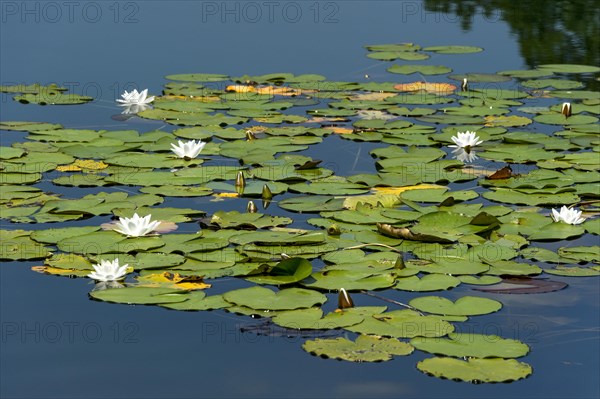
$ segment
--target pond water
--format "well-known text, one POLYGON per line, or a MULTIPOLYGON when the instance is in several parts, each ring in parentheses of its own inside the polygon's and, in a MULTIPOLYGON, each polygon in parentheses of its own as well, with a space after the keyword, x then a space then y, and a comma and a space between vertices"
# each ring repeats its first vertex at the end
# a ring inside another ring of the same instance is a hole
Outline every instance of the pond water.
MULTIPOLYGON (((329 81, 378 82, 449 81, 435 76, 389 74, 389 65, 422 62, 382 61, 365 57, 365 45, 410 42, 421 46, 458 45, 483 47, 483 52, 460 54, 431 54, 424 64, 450 66, 453 74, 484 73, 535 68, 538 64, 573 64, 600 65, 600 16, 595 2, 554 2, 552 6, 514 4, 496 7, 477 1, 334 1, 230 2, 188 1, 70 2, 3 1, 0 32, 0 84, 4 86, 37 83, 55 83, 76 94, 93 96, 94 102, 70 106, 42 106, 14 101, 11 94, 1 93, 0 121, 33 121, 59 123, 70 129, 168 131, 178 128, 156 120, 112 118, 123 110, 114 102, 124 90, 149 88, 151 94, 159 94, 171 73, 214 73, 236 76, 286 72, 297 75, 311 73, 325 75, 329 81)), ((502 336, 529 344, 531 352, 519 360, 532 365, 533 373, 526 379, 504 384, 473 384, 435 378, 418 371, 414 364, 432 355, 419 351, 381 363, 354 363, 311 356, 301 349, 310 334, 298 336, 261 320, 219 310, 199 312, 172 311, 156 306, 126 306, 88 299, 94 286, 90 279, 72 279, 31 272, 42 260, 3 262, 0 272, 0 314, 2 329, 0 360, 0 397, 25 398, 299 397, 364 397, 465 398, 498 397, 591 398, 600 396, 600 278, 543 275, 568 284, 566 289, 542 294, 512 295, 472 291, 476 286, 463 284, 452 290, 431 293, 455 300, 467 294, 501 301, 503 310, 455 324, 458 331, 502 336)), ((350 141, 333 134, 299 154, 323 160, 322 165, 340 177, 377 172, 370 150, 389 146, 380 142, 350 141)), ((245 212, 247 199, 227 199, 217 203, 210 197, 168 198, 162 206, 198 209, 211 215, 220 210, 245 212)), ((51 181, 62 174, 51 171, 35 187, 73 199, 103 191, 137 193, 137 186, 86 188, 56 186, 51 181)), ((586 233, 576 239, 535 243, 547 249, 598 245, 598 236, 586 233)), ((253 285, 242 279, 227 277, 211 280, 210 296, 253 285)), ((273 204, 264 213, 295 218, 292 228, 315 228, 306 221, 317 214, 293 214, 273 204)), ((110 221, 110 216, 105 215, 50 225, 54 227, 97 226, 110 221)), ((0 218, 2 230, 36 230, 49 228, 46 223, 14 223, 0 218)), ((425 294, 388 289, 376 294, 405 303, 425 294)), ((397 307, 369 295, 351 293, 356 305, 397 307)), ((25 141, 24 132, 1 131, 2 147, 25 141)), ((547 107, 557 104, 556 98, 528 98, 527 107, 547 107)), ((584 90, 599 90, 597 74, 576 77, 585 82, 584 90)), ((450 184, 451 189, 483 191, 474 180, 450 184)), ((179 223, 177 233, 196 233, 198 222, 179 223)), ((506 163, 480 159, 478 167, 497 170, 506 163)), ((325 108, 328 99, 317 99, 320 104, 294 109, 295 115, 303 115, 304 109, 325 108)), ((338 293, 331 291, 324 309, 334 311, 338 293)), ((557 127, 536 123, 533 130, 549 134, 557 127)), ((515 173, 528 173, 533 165, 512 164, 515 173)), ((205 164, 234 165, 232 161, 214 157, 205 164)), ((354 338, 355 333, 337 329, 332 335, 354 338)), ((513 80, 502 87, 522 90, 513 80)), ((289 193, 275 197, 278 201, 298 195, 289 193)), ((221 81, 212 87, 225 89, 221 81)))

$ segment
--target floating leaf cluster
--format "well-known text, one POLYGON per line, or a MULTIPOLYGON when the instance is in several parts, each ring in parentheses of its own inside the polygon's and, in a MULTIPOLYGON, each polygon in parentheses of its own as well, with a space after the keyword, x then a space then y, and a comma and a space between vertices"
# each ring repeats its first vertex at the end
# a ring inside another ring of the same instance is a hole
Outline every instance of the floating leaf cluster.
MULTIPOLYGON (((388 67, 390 82, 336 82, 316 74, 295 75, 288 73, 236 77, 201 73, 169 75, 162 94, 136 116, 168 125, 154 131, 70 129, 59 124, 24 121, 1 121, 2 134, 23 134, 22 140, 0 148, 0 218, 19 227, 1 230, 1 260, 40 260, 34 271, 61 276, 86 277, 96 265, 116 261, 136 272, 124 281, 101 281, 89 295, 96 300, 128 304, 156 305, 174 310, 197 311, 220 309, 240 314, 262 316, 288 331, 323 331, 341 329, 359 334, 355 340, 340 337, 308 339, 302 348, 315 355, 358 362, 388 360, 419 350, 437 355, 417 363, 417 369, 437 377, 483 382, 511 381, 529 376, 532 367, 515 359, 528 354, 526 344, 502 337, 457 333, 454 325, 471 317, 500 311, 502 303, 485 297, 485 290, 464 297, 445 292, 458 286, 489 287, 497 292, 545 292, 537 282, 530 291, 521 284, 501 283, 516 278, 535 279, 540 275, 600 276, 598 246, 559 246, 557 252, 544 247, 546 242, 600 235, 598 168, 600 95, 573 78, 573 74, 595 76, 600 68, 581 65, 540 65, 536 70, 448 75, 452 69, 441 65, 403 63, 388 67), (324 143, 333 147, 341 141, 372 144, 373 173, 350 174, 331 166, 342 155, 334 150, 325 162, 309 157, 311 147, 324 143), (441 296, 424 295, 393 306, 331 307, 329 292, 345 289, 359 306, 362 294, 441 291, 441 296), (111 220, 137 215, 159 222, 150 234, 134 238, 119 233, 111 220), (569 224, 551 219, 551 209, 562 206, 583 209, 583 223, 569 224), (170 150, 180 140, 196 140, 201 152, 179 157, 170 150), (449 148, 465 131, 477 136, 461 158, 449 148), (246 280, 245 287, 223 292, 218 290, 218 279, 225 276, 246 280), (77 197, 48 190, 48 186, 90 188, 93 193, 77 197), (210 200, 224 208, 209 214, 196 206, 210 200), (25 229, 26 225, 68 222, 73 226, 25 229), (557 103, 546 107, 530 106, 542 95, 557 103), (435 82, 409 81, 414 73, 431 76, 435 82), (563 101, 572 101, 570 115, 560 112, 563 101), (176 198, 194 199, 181 208, 176 198), (456 189, 455 183, 470 182, 467 189, 456 189)), ((421 46, 405 43, 366 46, 369 57, 379 60, 425 61, 433 54, 477 53, 483 49, 470 46, 421 46)), ((65 94, 65 87, 36 85, 0 86, 22 103, 73 104, 93 100, 65 94)))

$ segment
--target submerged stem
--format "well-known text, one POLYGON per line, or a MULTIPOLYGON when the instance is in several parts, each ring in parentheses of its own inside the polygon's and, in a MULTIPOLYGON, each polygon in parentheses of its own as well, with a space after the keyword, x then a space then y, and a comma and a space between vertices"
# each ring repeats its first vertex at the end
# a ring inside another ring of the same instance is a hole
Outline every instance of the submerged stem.
POLYGON ((422 316, 424 316, 424 314, 415 308, 407 304, 387 298, 374 294, 365 290, 361 290, 361 294, 362 293, 375 298, 391 303, 404 307, 417 312, 422 316))

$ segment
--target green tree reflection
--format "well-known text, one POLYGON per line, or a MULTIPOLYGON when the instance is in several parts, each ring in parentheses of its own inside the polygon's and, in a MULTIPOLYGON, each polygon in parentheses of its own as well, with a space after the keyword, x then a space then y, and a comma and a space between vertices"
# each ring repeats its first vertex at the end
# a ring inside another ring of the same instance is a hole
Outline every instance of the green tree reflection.
POLYGON ((480 15, 491 21, 503 20, 507 23, 519 43, 521 55, 529 67, 550 63, 568 63, 594 65, 600 65, 600 9, 597 0, 557 0, 553 1, 533 0, 529 1, 499 0, 424 0, 426 11, 455 14, 464 30, 470 30, 475 16, 480 15))

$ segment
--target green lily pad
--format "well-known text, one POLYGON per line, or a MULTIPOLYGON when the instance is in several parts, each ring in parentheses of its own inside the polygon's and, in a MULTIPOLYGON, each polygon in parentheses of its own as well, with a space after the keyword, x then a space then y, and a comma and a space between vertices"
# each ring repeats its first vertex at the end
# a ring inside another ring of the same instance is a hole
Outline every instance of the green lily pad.
POLYGON ((483 197, 490 200, 500 202, 516 204, 533 205, 566 205, 576 203, 579 201, 579 197, 573 193, 558 193, 552 194, 536 193, 528 194, 509 189, 498 188, 493 191, 488 191, 483 193, 483 197))
POLYGON ((557 73, 591 73, 600 72, 600 67, 589 65, 567 64, 543 64, 536 67, 542 70, 548 70, 557 73))
POLYGON ((344 287, 347 291, 354 290, 375 290, 390 287, 394 284, 395 278, 391 273, 379 273, 375 274, 372 272, 357 272, 349 270, 330 270, 314 273, 300 284, 306 287, 333 290, 337 290, 344 287))
POLYGON ((282 226, 292 223, 292 219, 285 217, 270 216, 258 213, 241 213, 237 211, 232 211, 228 212, 222 211, 217 211, 215 213, 207 224, 210 226, 215 226, 221 228, 243 228, 260 229, 268 227, 282 226))
POLYGON ((128 287, 124 288, 116 288, 97 291, 93 291, 89 294, 92 298, 103 301, 110 302, 128 304, 153 305, 160 304, 182 302, 188 300, 187 291, 182 290, 157 287, 128 287))
POLYGON ((384 44, 368 45, 364 46, 367 50, 376 52, 389 51, 397 51, 412 52, 419 51, 422 47, 413 43, 400 43, 398 44, 384 44))
POLYGON ((0 146, 0 159, 3 160, 18 158, 25 154, 26 152, 22 149, 10 147, 6 147, 2 146, 1 148, 0 146))
POLYGON ((450 333, 447 338, 425 337, 418 337, 411 339, 411 343, 416 349, 438 355, 443 355, 457 357, 484 358, 517 358, 526 355, 529 351, 529 347, 525 344, 519 341, 511 339, 506 339, 493 335, 488 335, 461 333, 450 333))
POLYGON ((425 75, 436 75, 450 73, 452 69, 444 66, 422 65, 417 65, 412 64, 408 65, 393 65, 386 70, 391 73, 404 74, 409 75, 407 74, 419 73, 425 75))
POLYGON ((451 197, 458 201, 466 201, 474 199, 479 196, 476 192, 471 190, 457 191, 450 191, 445 187, 443 188, 436 188, 404 191, 401 195, 402 199, 412 201, 434 203, 440 203, 451 197))
POLYGON ((600 276, 600 270, 596 268, 586 267, 582 267, 572 266, 574 267, 566 266, 557 266, 553 268, 545 269, 543 271, 549 274, 564 276, 577 277, 600 276))
POLYGON ((417 368, 423 372, 441 378, 447 379, 481 383, 508 382, 525 378, 532 373, 532 369, 530 365, 513 359, 502 359, 498 358, 488 359, 471 358, 466 361, 453 358, 435 357, 426 359, 417 363, 417 368))
POLYGON ((344 209, 344 199, 335 198, 332 196, 299 196, 285 199, 277 203, 278 206, 286 210, 297 212, 309 212, 332 211, 340 210, 344 209))
POLYGON ((289 191, 296 192, 307 194, 326 195, 347 195, 362 194, 368 192, 369 188, 363 185, 345 182, 329 182, 325 181, 321 182, 317 181, 309 184, 303 183, 293 184, 289 186, 289 191))
POLYGON ((57 244, 58 249, 67 252, 79 254, 93 254, 116 253, 128 253, 141 250, 146 250, 163 246, 164 242, 158 237, 148 237, 126 238, 122 235, 113 231, 98 231, 74 237, 69 237, 61 239, 57 244))
POLYGON ((585 231, 584 227, 579 225, 572 225, 564 223, 552 223, 546 225, 541 229, 528 236, 528 239, 537 241, 542 240, 558 240, 565 239, 582 235, 585 231))
POLYGON ((596 91, 582 90, 555 90, 550 92, 551 96, 559 98, 590 100, 596 100, 600 99, 600 92, 596 91))
POLYGON ((499 276, 502 275, 523 276, 528 275, 537 275, 541 273, 542 269, 535 265, 524 263, 516 262, 508 260, 498 260, 500 261, 491 262, 489 270, 485 272, 486 274, 499 276))
POLYGON ((549 87, 552 87, 558 89, 573 89, 582 87, 585 85, 582 83, 577 81, 558 79, 537 79, 533 80, 528 80, 520 83, 522 86, 538 89, 549 87))
POLYGON ((489 285, 496 284, 502 281, 501 277, 484 275, 482 276, 478 276, 465 275, 456 277, 464 284, 479 285, 489 285))
POLYGON ((312 271, 312 264, 307 260, 303 258, 291 258, 283 260, 276 265, 265 275, 261 275, 249 277, 246 280, 259 284, 267 284, 276 285, 289 284, 298 282, 311 275, 312 271))
POLYGON ((396 310, 398 311, 387 312, 367 317, 362 323, 344 328, 348 330, 363 334, 368 334, 400 338, 413 338, 418 336, 435 337, 440 337, 445 335, 454 331, 454 326, 446 321, 436 316, 421 316, 417 312, 410 310, 396 310))
POLYGON ((30 233, 29 231, 19 230, 0 230, 0 239, 3 243, 0 247, 0 260, 26 260, 43 259, 51 255, 49 248, 33 240, 29 237, 30 233))
POLYGON ((228 292, 222 295, 226 301, 239 306, 243 306, 259 310, 290 310, 304 308, 309 308, 315 305, 325 303, 327 299, 324 295, 312 290, 296 288, 288 288, 275 292, 266 288, 255 286, 254 287, 239 289, 228 292))
POLYGON ((51 91, 43 91, 34 94, 30 93, 15 96, 14 99, 19 102, 25 104, 54 105, 69 105, 86 103, 93 100, 93 98, 88 96, 84 96, 76 94, 50 90, 51 91))
POLYGON ((564 258, 570 259, 579 262, 600 262, 600 246, 595 245, 593 246, 584 246, 562 247, 558 249, 558 255, 564 258))
POLYGON ((323 317, 323 311, 319 308, 310 308, 308 309, 302 309, 278 312, 272 319, 273 323, 286 328, 297 329, 323 329, 325 330, 351 326, 359 323, 363 321, 365 316, 361 315, 356 312, 346 311, 340 311, 329 313, 323 317))
POLYGON ((101 227, 93 226, 85 226, 83 227, 75 227, 53 228, 46 229, 33 231, 30 236, 34 240, 41 243, 55 244, 64 239, 72 238, 91 233, 98 231, 101 227))
POLYGON ((456 277, 443 274, 429 274, 431 275, 426 275, 421 278, 414 276, 399 278, 394 288, 400 290, 422 292, 431 291, 446 290, 457 286, 462 282, 456 277))
POLYGON ((142 187, 139 192, 145 193, 159 195, 166 197, 195 197, 206 196, 212 194, 213 190, 211 188, 205 187, 166 185, 161 186, 152 187, 142 187))
POLYGON ((572 115, 568 117, 560 113, 551 113, 547 114, 538 115, 533 119, 537 122, 546 124, 559 125, 581 124, 596 123, 598 120, 598 118, 588 115, 572 115))
POLYGON ((405 51, 377 51, 366 54, 368 58, 370 58, 379 60, 390 61, 398 59, 409 61, 415 61, 424 60, 430 58, 430 56, 426 54, 417 52, 405 51))
POLYGON ((187 311, 199 311, 219 309, 224 309, 229 307, 232 305, 223 299, 221 295, 206 296, 205 292, 199 290, 195 290, 187 294, 188 300, 181 302, 175 302, 166 304, 164 303, 158 304, 159 306, 174 310, 187 311))
POLYGON ((545 69, 532 69, 530 70, 507 70, 498 72, 498 74, 511 76, 515 78, 528 79, 545 77, 553 75, 552 71, 545 69))
POLYGON ((474 82, 494 83, 497 82, 506 82, 512 79, 508 76, 499 74, 481 73, 468 73, 466 74, 457 74, 449 75, 448 78, 456 80, 461 81, 465 78, 467 78, 469 83, 474 82))
POLYGON ((355 362, 377 362, 391 360, 393 355, 409 355, 415 349, 410 345, 396 339, 361 335, 353 342, 345 338, 340 337, 333 339, 319 339, 306 341, 303 345, 304 350, 315 355, 325 358, 330 358, 350 361, 355 362))
POLYGON ((483 48, 474 46, 452 45, 448 45, 444 46, 432 46, 423 48, 423 51, 427 51, 434 52, 441 54, 458 54, 471 53, 475 53, 483 51, 483 48))
POLYGON ((11 85, 0 85, 0 92, 11 93, 40 93, 46 91, 58 91, 60 92, 68 90, 66 87, 61 87, 53 83, 47 86, 40 85, 38 82, 34 84, 26 85, 25 84, 11 85))
POLYGON ((467 296, 462 297, 453 302, 446 298, 435 296, 427 296, 413 299, 408 303, 413 307, 422 311, 435 314, 452 315, 460 315, 467 316, 487 314, 495 312, 501 309, 502 305, 500 302, 486 298, 467 296))
MULTIPOLYGON (((82 256, 71 254, 66 254, 54 254, 44 262, 50 266, 56 268, 72 270, 78 270, 87 271, 89 274, 93 268, 92 264, 89 260, 82 256)), ((122 265, 125 262, 121 262, 122 265)))

